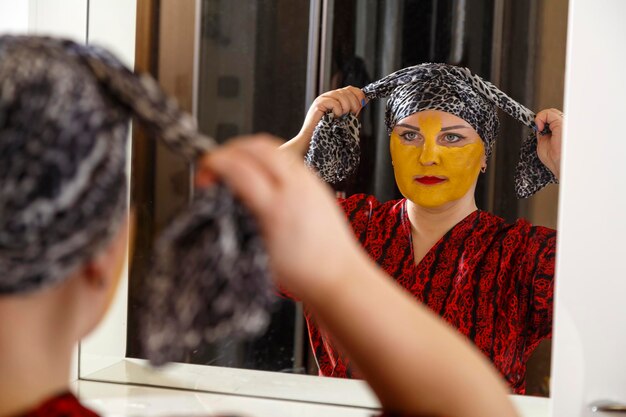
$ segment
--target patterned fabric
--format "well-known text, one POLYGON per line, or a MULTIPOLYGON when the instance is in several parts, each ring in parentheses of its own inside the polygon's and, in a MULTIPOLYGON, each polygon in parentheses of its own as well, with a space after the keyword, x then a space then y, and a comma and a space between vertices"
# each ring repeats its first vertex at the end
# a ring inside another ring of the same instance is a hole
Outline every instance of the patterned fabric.
POLYGON ((356 173, 360 162, 360 142, 359 138, 360 122, 356 117, 350 114, 334 120, 332 112, 324 115, 315 129, 305 157, 305 164, 316 172, 319 177, 327 183, 336 184, 343 181, 356 173))
MULTIPOLYGON (((537 154, 535 114, 527 108, 515 101, 489 82, 472 73, 469 69, 445 64, 426 63, 402 69, 364 87, 363 91, 369 100, 389 97, 386 107, 385 122, 389 135, 398 121, 417 112, 427 110, 440 110, 457 116, 469 123, 483 140, 487 159, 491 155, 499 127, 497 107, 533 130, 523 142, 515 180, 515 189, 519 198, 528 197, 548 184, 558 182, 551 171, 541 163, 537 154)), ((335 183, 343 180, 356 171, 359 161, 359 135, 360 123, 352 113, 335 120, 330 112, 322 118, 315 130, 305 159, 308 166, 319 172, 324 181, 335 183)), ((547 127, 543 133, 550 133, 547 127)))
MULTIPOLYGON (((340 201, 356 236, 373 259, 404 288, 465 335, 487 356, 507 381, 516 394, 525 393, 526 361, 541 340, 551 336, 553 289, 555 261, 556 231, 542 227, 535 227, 523 220, 507 225, 503 219, 486 212, 477 211, 466 217, 440 239, 417 266, 414 262, 410 223, 407 215, 405 198, 381 204, 373 197, 360 194, 340 201)), ((322 375, 337 377, 359 377, 358 373, 334 346, 331 339, 316 324, 312 315, 307 313, 311 343, 322 375)))
POLYGON ((81 405, 77 398, 72 393, 66 393, 50 399, 33 410, 18 417, 98 417, 98 414, 81 405))
MULTIPOLYGON (((101 49, 52 38, 2 36, 0 40, 0 268, 3 272, 0 282, 0 294, 11 294, 37 290, 58 283, 107 244, 119 226, 127 205, 126 151, 129 119, 134 117, 175 151, 193 162, 197 156, 217 146, 213 140, 198 133, 194 119, 180 110, 176 103, 165 95, 151 77, 135 75, 109 53, 101 49)), ((145 303, 141 308, 142 337, 148 357, 156 363, 180 359, 204 342, 228 336, 249 336, 263 330, 269 319, 268 311, 274 299, 266 254, 254 223, 246 211, 222 185, 197 193, 189 208, 176 218, 157 242, 151 277, 142 280, 145 303)))

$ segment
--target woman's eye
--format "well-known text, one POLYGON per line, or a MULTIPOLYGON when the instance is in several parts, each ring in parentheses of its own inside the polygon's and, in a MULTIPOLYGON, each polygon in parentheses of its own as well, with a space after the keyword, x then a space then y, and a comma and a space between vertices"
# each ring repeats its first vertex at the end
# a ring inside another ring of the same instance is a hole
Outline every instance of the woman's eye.
POLYGON ((450 143, 455 143, 463 139, 463 137, 459 135, 455 134, 446 134, 444 137, 445 142, 450 143))
POLYGON ((406 132, 401 135, 401 136, 404 140, 409 141, 413 141, 417 139, 418 138, 418 134, 415 132, 406 132))

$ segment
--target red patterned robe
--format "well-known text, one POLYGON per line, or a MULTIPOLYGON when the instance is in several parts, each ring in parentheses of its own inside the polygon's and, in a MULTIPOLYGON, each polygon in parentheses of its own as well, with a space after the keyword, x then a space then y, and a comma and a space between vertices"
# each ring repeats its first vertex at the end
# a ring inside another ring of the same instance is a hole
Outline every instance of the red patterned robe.
MULTIPOLYGON (((523 394, 525 390, 526 361, 541 340, 551 336, 553 289, 555 262, 556 231, 543 227, 534 227, 523 219, 509 225, 501 218, 480 210, 472 213, 456 225, 438 241, 417 266, 414 261, 410 224, 404 199, 380 203, 373 197, 359 194, 340 201, 357 237, 373 259, 396 281, 470 339, 492 362, 508 382, 515 393, 523 394)), ((358 377, 344 356, 336 350, 330 338, 319 329, 311 315, 307 314, 310 339, 321 375, 336 377, 358 377)))
MULTIPOLYGON (((99 417, 99 415, 81 405, 77 398, 72 393, 65 393, 48 400, 31 411, 16 417, 99 417)), ((382 412, 383 413, 372 417, 411 417, 411 415, 382 412)), ((229 414, 228 417, 235 417, 229 414)), ((213 416, 217 417, 221 416, 213 416)))
POLYGON ((29 412, 21 415, 21 417, 99 417, 96 413, 81 405, 77 398, 72 394, 68 392, 50 399, 29 412))

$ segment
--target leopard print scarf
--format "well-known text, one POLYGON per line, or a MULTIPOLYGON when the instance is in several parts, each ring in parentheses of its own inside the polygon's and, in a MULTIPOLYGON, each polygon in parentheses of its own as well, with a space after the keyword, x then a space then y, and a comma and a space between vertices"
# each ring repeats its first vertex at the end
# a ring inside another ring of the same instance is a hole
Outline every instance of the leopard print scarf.
MULTIPOLYGON (((194 119, 179 109, 150 76, 136 76, 106 50, 50 38, 22 36, 2 36, 0 40, 0 271, 0 295, 26 293, 57 284, 90 259, 110 241, 127 209, 126 167, 129 117, 134 117, 175 151, 191 161, 217 146, 212 139, 198 133, 194 119)), ((155 364, 183 360, 187 353, 203 343, 225 337, 248 337, 264 330, 274 298, 266 254, 255 224, 247 212, 223 185, 199 191, 190 206, 173 221, 156 242, 151 274, 143 279, 141 291, 146 302, 140 307, 141 330, 145 353, 155 364)))
MULTIPOLYGON (((515 184, 516 193, 519 198, 530 196, 548 184, 558 182, 552 172, 540 162, 537 153, 535 114, 527 108, 515 101, 489 82, 472 73, 469 69, 445 64, 426 63, 402 69, 364 87, 363 91, 369 100, 388 97, 385 114, 385 122, 389 135, 398 121, 414 113, 425 110, 440 110, 456 115, 469 123, 483 140, 487 159, 491 155, 499 127, 497 107, 532 130, 522 144, 516 171, 515 184)), ((335 183, 343 180, 355 172, 359 162, 359 120, 351 114, 335 119, 330 112, 317 125, 305 158, 307 165, 316 170, 325 181, 335 183)))

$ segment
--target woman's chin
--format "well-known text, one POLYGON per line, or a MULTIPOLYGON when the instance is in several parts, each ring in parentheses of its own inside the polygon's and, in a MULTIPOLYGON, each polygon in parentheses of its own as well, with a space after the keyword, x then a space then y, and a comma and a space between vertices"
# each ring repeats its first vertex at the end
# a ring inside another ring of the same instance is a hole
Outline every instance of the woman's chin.
POLYGON ((415 205, 422 209, 432 211, 444 211, 458 203, 460 199, 454 199, 432 198, 422 198, 424 197, 411 198, 407 197, 407 200, 409 200, 415 205))

